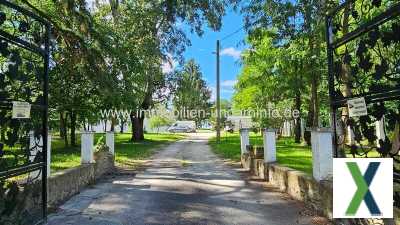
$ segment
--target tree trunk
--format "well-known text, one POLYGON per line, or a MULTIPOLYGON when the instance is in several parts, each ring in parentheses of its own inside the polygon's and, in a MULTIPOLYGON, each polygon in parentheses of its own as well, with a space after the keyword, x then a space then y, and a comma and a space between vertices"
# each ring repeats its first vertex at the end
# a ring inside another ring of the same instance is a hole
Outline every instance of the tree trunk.
POLYGON ((110 131, 112 131, 112 133, 115 129, 115 124, 116 120, 115 117, 112 117, 111 120, 111 124, 110 131))
POLYGON ((132 124, 132 134, 131 141, 136 142, 145 140, 144 139, 144 128, 143 130, 144 115, 136 115, 132 112, 130 115, 131 120, 132 124))
MULTIPOLYGON (((315 128, 318 127, 319 118, 318 89, 318 77, 319 75, 316 70, 315 66, 318 65, 315 59, 318 59, 316 52, 319 51, 316 47, 315 43, 316 41, 314 36, 316 31, 312 29, 313 20, 312 15, 312 7, 309 2, 309 4, 305 6, 305 31, 310 34, 308 42, 308 47, 311 54, 309 62, 307 65, 307 67, 311 76, 311 96, 308 115, 307 118, 307 127, 315 128)), ((306 131, 304 135, 305 140, 308 145, 311 145, 311 131, 306 131)))
POLYGON ((315 128, 319 126, 319 108, 318 89, 318 80, 317 76, 319 76, 314 72, 312 72, 312 77, 311 90, 312 94, 311 99, 311 104, 313 114, 312 117, 312 127, 315 128))
POLYGON ((67 147, 69 146, 68 139, 68 127, 67 122, 68 114, 67 116, 64 112, 60 112, 60 137, 64 139, 64 146, 67 147))
MULTIPOLYGON (((145 114, 139 110, 141 112, 136 115, 133 113, 131 113, 132 129, 132 141, 140 141, 144 140, 144 124, 145 114)), ((153 92, 153 84, 151 79, 150 78, 148 85, 149 85, 147 91, 145 98, 144 98, 140 108, 143 110, 147 110, 150 108, 152 100, 153 92)))
POLYGON ((70 115, 71 119, 71 131, 70 136, 71 142, 71 146, 76 146, 76 118, 77 120, 76 112, 72 111, 71 111, 70 115))
MULTIPOLYGON (((351 97, 352 95, 352 78, 350 62, 347 62, 343 57, 342 61, 341 70, 341 74, 340 74, 344 84, 343 96, 346 97, 351 97)), ((349 133, 351 131, 350 127, 347 126, 347 120, 349 119, 349 115, 348 108, 344 106, 341 113, 341 117, 344 129, 344 144, 349 143, 347 144, 352 144, 353 141, 349 133)), ((350 12, 352 7, 350 3, 345 7, 344 11, 343 28, 343 35, 347 34, 349 31, 349 20, 350 12)), ((341 146, 339 154, 344 155, 345 155, 344 150, 343 152, 344 146, 341 146)), ((347 52, 346 52, 344 57, 346 57, 347 52)))
POLYGON ((64 114, 63 112, 59 112, 60 120, 60 128, 59 133, 60 131, 60 137, 63 138, 65 137, 66 133, 66 127, 64 114))
POLYGON ((122 121, 121 120, 120 127, 120 133, 123 133, 124 131, 124 123, 126 122, 122 121))
MULTIPOLYGON (((313 75, 311 86, 311 97, 307 119, 306 126, 312 128, 317 128, 319 125, 319 112, 318 95, 317 91, 318 87, 318 81, 314 73, 312 73, 313 75)), ((309 131, 305 131, 304 136, 304 138, 307 144, 311 146, 311 132, 309 131)))
MULTIPOLYGON (((300 117, 295 118, 295 143, 300 143, 301 141, 301 119, 300 115, 298 116, 300 117)), ((300 92, 298 92, 296 93, 295 102, 295 108, 300 112, 301 108, 301 99, 300 92)), ((298 113, 300 114, 301 114, 302 113, 298 113)))

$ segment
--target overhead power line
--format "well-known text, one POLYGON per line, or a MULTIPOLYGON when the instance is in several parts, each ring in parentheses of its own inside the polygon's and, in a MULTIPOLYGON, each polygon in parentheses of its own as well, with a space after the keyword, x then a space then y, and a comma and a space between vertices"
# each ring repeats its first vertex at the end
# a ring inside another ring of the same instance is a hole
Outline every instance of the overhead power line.
POLYGON ((231 37, 239 32, 245 28, 245 26, 243 26, 233 32, 225 36, 221 39, 221 41, 225 40, 231 37))

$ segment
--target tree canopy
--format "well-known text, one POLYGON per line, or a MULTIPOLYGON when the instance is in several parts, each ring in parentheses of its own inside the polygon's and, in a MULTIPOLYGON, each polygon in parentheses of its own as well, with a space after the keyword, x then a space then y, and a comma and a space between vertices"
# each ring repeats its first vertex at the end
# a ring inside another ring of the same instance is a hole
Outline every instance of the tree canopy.
POLYGON ((76 145, 75 132, 78 128, 89 129, 89 124, 100 120, 111 121, 110 128, 112 131, 117 123, 125 123, 129 119, 132 124, 132 141, 143 140, 143 125, 144 115, 135 112, 139 110, 151 109, 157 103, 164 102, 170 98, 168 90, 172 90, 174 77, 172 73, 162 73, 161 64, 175 60, 184 63, 183 53, 190 42, 182 27, 177 25, 182 23, 189 27, 191 32, 201 36, 205 26, 218 31, 221 27, 221 19, 225 12, 227 5, 235 1, 231 0, 169 1, 171 0, 155 1, 138 0, 134 1, 126 0, 94 1, 89 6, 89 1, 81 0, 76 1, 52 0, 18 0, 17 3, 42 17, 52 25, 51 36, 50 110, 52 122, 51 129, 59 129, 67 144, 70 139, 72 145, 76 145), (131 110, 129 118, 123 118, 112 113, 108 118, 101 117, 98 110, 126 109, 131 110))

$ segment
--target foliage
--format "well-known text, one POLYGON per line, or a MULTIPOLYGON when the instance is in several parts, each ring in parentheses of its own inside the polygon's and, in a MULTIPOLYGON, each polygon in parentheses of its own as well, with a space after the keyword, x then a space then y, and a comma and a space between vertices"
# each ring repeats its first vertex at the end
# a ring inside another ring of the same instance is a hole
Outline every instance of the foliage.
MULTIPOLYGON (((399 85, 399 72, 398 68, 400 63, 398 56, 399 52, 400 38, 399 33, 400 27, 400 23, 399 19, 393 19, 374 27, 370 31, 355 38, 338 47, 333 50, 333 67, 332 72, 334 76, 334 94, 332 97, 336 100, 345 100, 350 97, 355 96, 363 96, 367 99, 368 115, 355 118, 349 118, 347 107, 338 107, 338 111, 344 116, 339 120, 340 125, 339 140, 344 139, 342 136, 346 133, 342 131, 343 127, 349 127, 354 134, 354 141, 342 141, 339 150, 342 155, 348 147, 353 156, 370 156, 369 152, 376 149, 382 157, 396 157, 399 150, 398 144, 398 140, 389 137, 391 133, 398 134, 394 126, 400 122, 399 105, 399 101, 391 97, 391 99, 379 98, 373 96, 378 93, 384 96, 396 89, 399 85), (383 121, 386 138, 378 140, 375 131, 375 123, 379 121, 383 121)), ((383 4, 380 2, 366 2, 364 5, 359 2, 350 3, 336 13, 331 19, 332 31, 332 39, 337 40, 348 34, 361 26, 374 17, 381 13, 396 2, 388 0, 383 4)))
MULTIPOLYGON (((329 108, 327 103, 326 80, 322 79, 326 73, 322 68, 326 68, 324 22, 325 13, 332 7, 331 2, 318 0, 308 1, 304 0, 288 1, 263 0, 259 1, 241 2, 241 10, 245 15, 246 26, 248 33, 247 42, 250 46, 250 50, 246 51, 243 57, 244 66, 239 78, 234 99, 235 107, 258 109, 268 109, 269 102, 280 111, 284 108, 300 111, 302 118, 306 120, 306 127, 318 127, 321 121, 326 124, 329 118, 326 113, 329 108), (252 100, 250 96, 256 96, 252 100)), ((274 117, 268 116, 268 118, 257 118, 261 126, 280 127, 283 120, 294 118, 274 117)), ((300 142, 300 118, 295 119, 296 142, 300 142)), ((305 140, 309 143, 309 137, 305 140)))
MULTIPOLYGON (((301 144, 295 143, 293 138, 279 138, 276 143, 277 151, 277 160, 279 164, 285 166, 308 173, 308 174, 312 174, 312 158, 311 151, 310 147, 301 144)), ((240 149, 240 139, 238 133, 231 134, 227 133, 221 134, 221 141, 218 145, 216 142, 216 138, 214 136, 209 142, 213 151, 224 158, 237 162, 240 161, 241 150, 240 149)), ((250 143, 254 146, 258 145, 261 146, 263 145, 262 137, 260 134, 250 133, 250 143)))
POLYGON ((159 132, 159 128, 165 126, 171 125, 173 122, 172 120, 166 117, 160 116, 155 116, 151 118, 150 118, 149 122, 149 126, 154 129, 155 128, 157 128, 157 133, 159 132))
MULTIPOLYGON (((89 130, 89 124, 108 119, 112 121, 111 130, 118 121, 126 123, 126 118, 101 118, 98 113, 98 109, 121 109, 146 110, 152 108, 155 104, 167 100, 170 96, 165 90, 171 89, 171 76, 162 72, 161 67, 162 63, 174 60, 183 61, 182 53, 190 43, 181 27, 176 25, 182 22, 189 26, 192 32, 202 36, 204 24, 208 25, 213 30, 218 30, 221 26, 221 19, 225 12, 226 5, 234 0, 216 1, 203 0, 199 1, 122 1, 118 0, 108 1, 95 1, 90 7, 85 0, 72 1, 56 0, 19 0, 15 2, 34 12, 52 24, 51 36, 52 46, 50 81, 50 118, 57 120, 60 124, 52 123, 53 129, 59 129, 68 145, 67 133, 70 133, 71 144, 76 146, 75 131, 81 127, 89 130)), ((130 118, 133 125, 132 140, 139 140, 143 138, 143 115, 130 114, 130 118)), ((26 26, 20 30, 30 30, 26 26)))
POLYGON ((208 87, 202 76, 199 65, 192 59, 187 62, 184 66, 181 71, 177 71, 176 75, 175 84, 175 88, 173 100, 173 104, 177 111, 186 113, 179 113, 178 119, 182 119, 195 120, 198 126, 202 120, 207 118, 207 114, 209 114, 210 105, 211 91, 208 87), (190 115, 190 111, 194 110, 197 115, 190 115))
MULTIPOLYGON (((232 102, 226 99, 220 99, 220 108, 221 112, 220 119, 221 126, 223 126, 232 125, 229 123, 228 125, 227 121, 227 117, 233 115, 234 113, 232 109, 232 102)), ((212 112, 210 118, 209 118, 211 123, 214 128, 216 127, 216 114, 217 116, 216 109, 216 102, 212 102, 211 111, 212 112)))
POLYGON ((104 138, 105 140, 104 136, 101 136, 101 137, 97 139, 97 141, 95 145, 95 150, 93 151, 97 152, 99 151, 103 152, 107 152, 109 151, 109 147, 106 144, 104 138))
MULTIPOLYGON (((141 142, 135 143, 130 142, 130 133, 125 134, 115 134, 115 159, 118 166, 129 167, 140 165, 140 160, 146 159, 147 157, 151 156, 155 149, 163 144, 166 144, 183 138, 184 136, 176 134, 145 134, 146 140, 141 142)), ((65 146, 61 139, 58 137, 54 137, 52 141, 51 171, 55 172, 78 166, 80 165, 80 148, 68 146, 65 146)), ((95 134, 95 143, 98 143, 103 138, 104 134, 95 134)), ((80 138, 76 141, 80 144, 80 138)))

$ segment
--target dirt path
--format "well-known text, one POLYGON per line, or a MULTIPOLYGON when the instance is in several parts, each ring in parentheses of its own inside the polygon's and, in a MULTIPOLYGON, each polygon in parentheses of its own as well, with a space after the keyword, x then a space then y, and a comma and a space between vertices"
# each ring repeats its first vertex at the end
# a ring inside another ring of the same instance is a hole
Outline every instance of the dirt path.
POLYGON ((64 204, 57 213, 49 216, 48 224, 56 225, 69 224, 89 225, 144 224, 257 224, 280 225, 311 224, 312 216, 303 216, 304 210, 299 203, 284 198, 282 194, 260 184, 244 180, 238 171, 226 165, 210 151, 207 141, 209 134, 192 134, 188 139, 180 141, 166 147, 152 158, 151 166, 134 177, 129 175, 110 178, 84 191, 64 204))

